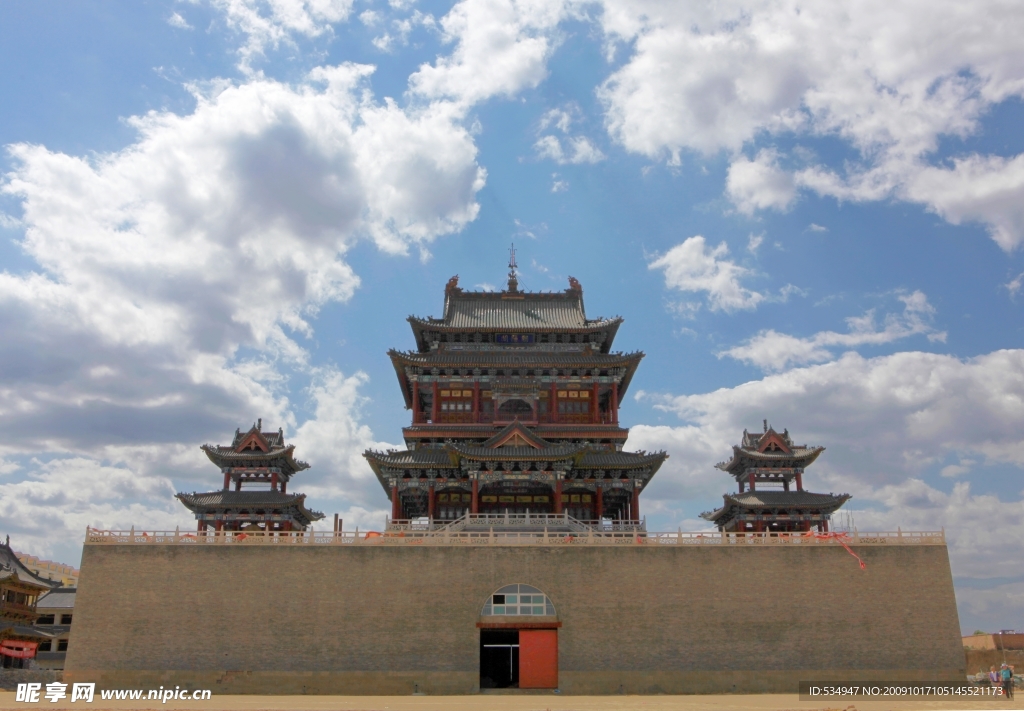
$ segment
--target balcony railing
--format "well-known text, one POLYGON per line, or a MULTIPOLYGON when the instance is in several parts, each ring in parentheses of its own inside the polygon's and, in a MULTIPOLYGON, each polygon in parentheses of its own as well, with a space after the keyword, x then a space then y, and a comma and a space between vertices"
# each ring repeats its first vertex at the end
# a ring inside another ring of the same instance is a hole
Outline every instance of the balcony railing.
POLYGON ((21 603, 12 602, 0 599, 0 616, 14 616, 26 618, 35 619, 36 615, 35 606, 21 603))
POLYGON ((292 546, 376 545, 483 546, 495 545, 566 546, 726 546, 786 547, 797 546, 894 546, 946 545, 944 531, 914 531, 830 533, 748 533, 744 534, 713 532, 637 532, 593 530, 586 532, 514 531, 459 531, 437 530, 318 532, 230 532, 182 533, 178 531, 110 531, 88 528, 85 545, 175 545, 196 546, 219 545, 292 546))

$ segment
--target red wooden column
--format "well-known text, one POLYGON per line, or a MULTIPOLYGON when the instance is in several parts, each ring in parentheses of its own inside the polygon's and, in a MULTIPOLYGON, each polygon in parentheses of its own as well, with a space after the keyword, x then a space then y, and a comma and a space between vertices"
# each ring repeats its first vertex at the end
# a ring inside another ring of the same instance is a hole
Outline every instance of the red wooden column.
POLYGON ((396 520, 400 519, 401 515, 400 497, 399 496, 397 483, 393 484, 391 489, 392 507, 392 520, 396 520))
POLYGON ((480 392, 479 381, 474 381, 473 400, 473 423, 479 423, 480 419, 480 392))
POLYGON ((632 495, 631 510, 632 520, 640 520, 639 495, 639 489, 634 488, 632 495))
POLYGON ((279 476, 277 472, 273 472, 271 476, 272 491, 277 491, 278 487, 278 478, 279 476))
POLYGON ((614 424, 618 424, 618 409, 619 405, 618 400, 618 382, 612 382, 611 399, 611 422, 614 424))
POLYGON ((829 525, 828 520, 823 518, 822 523, 823 532, 827 533, 829 530, 829 525))
POLYGON ((477 478, 473 478, 472 483, 471 508, 471 513, 475 514, 479 513, 479 482, 477 478))
POLYGON ((755 491, 755 476, 752 471, 748 476, 749 488, 751 492, 755 491))
POLYGON ((432 390, 433 396, 431 408, 431 421, 436 424, 438 419, 439 403, 439 388, 437 380, 433 381, 433 388, 432 390))
POLYGON ((802 475, 801 473, 797 473, 795 478, 797 487, 797 491, 803 491, 802 482, 802 475))
POLYGON ((591 402, 591 423, 595 424, 599 423, 599 408, 598 404, 599 392, 599 383, 595 382, 592 387, 591 402))
POLYGON ((230 486, 230 471, 224 474, 224 490, 229 490, 230 486))
POLYGON ((599 485, 596 491, 596 517, 599 522, 603 518, 603 488, 599 485))
POLYGON ((549 406, 550 416, 550 420, 553 424, 558 422, 558 410, 557 387, 557 383, 554 379, 551 384, 550 399, 551 401, 549 406))
POLYGON ((433 481, 428 485, 428 517, 431 521, 435 516, 435 500, 436 502, 435 485, 433 481))
POLYGON ((414 380, 412 384, 412 419, 414 425, 419 421, 419 385, 418 380, 414 380))
POLYGON ((554 514, 563 514, 562 499, 563 480, 561 478, 557 478, 555 483, 554 498, 554 514))

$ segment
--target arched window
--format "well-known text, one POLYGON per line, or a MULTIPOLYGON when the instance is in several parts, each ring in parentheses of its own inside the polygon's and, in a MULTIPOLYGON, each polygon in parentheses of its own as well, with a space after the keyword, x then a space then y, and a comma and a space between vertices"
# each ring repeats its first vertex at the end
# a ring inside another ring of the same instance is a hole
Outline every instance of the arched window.
POLYGON ((501 588, 490 596, 482 611, 481 616, 555 616, 555 609, 552 603, 544 593, 536 588, 525 584, 513 584, 501 588))

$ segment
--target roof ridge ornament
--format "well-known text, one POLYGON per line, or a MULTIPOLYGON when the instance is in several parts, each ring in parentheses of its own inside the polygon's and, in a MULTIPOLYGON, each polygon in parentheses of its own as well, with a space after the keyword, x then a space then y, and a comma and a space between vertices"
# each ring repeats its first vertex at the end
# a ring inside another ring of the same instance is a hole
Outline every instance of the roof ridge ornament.
POLYGON ((514 243, 512 243, 509 251, 510 255, 509 263, 508 286, 507 292, 511 293, 518 293, 518 284, 516 254, 514 243))

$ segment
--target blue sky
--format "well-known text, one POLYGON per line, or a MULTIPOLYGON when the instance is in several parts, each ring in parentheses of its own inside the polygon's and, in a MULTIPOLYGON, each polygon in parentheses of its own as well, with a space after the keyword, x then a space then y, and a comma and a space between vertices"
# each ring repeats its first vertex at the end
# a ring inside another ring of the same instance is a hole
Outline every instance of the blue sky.
POLYGON ((218 479, 197 444, 224 441, 257 418, 284 429, 313 467, 299 484, 315 506, 365 528, 382 522, 388 502, 360 456, 363 449, 397 444, 407 417, 385 350, 414 347, 406 315, 440 315, 446 279, 487 288, 502 284, 509 243, 516 242, 524 289, 563 290, 570 274, 582 281, 588 314, 626 317, 615 345, 647 354, 622 410, 634 448, 666 449, 672 457, 643 498, 651 529, 695 528, 728 486, 712 464, 761 419, 828 450, 806 479, 810 488, 853 493, 849 508, 859 529, 946 529, 964 629, 1021 627, 1024 578, 1001 565, 1024 556, 1024 441, 1024 331, 1024 131, 1024 12, 996 3, 961 17, 958 2, 863 3, 852 9, 773 2, 690 3, 679 7, 639 0, 457 0, 166 0, 159 2, 7 3, 0 10, 0 144, 5 145, 0 182, 0 421, 0 511, 17 548, 75 563, 84 526, 169 528, 191 525, 173 491, 212 488, 218 479))

